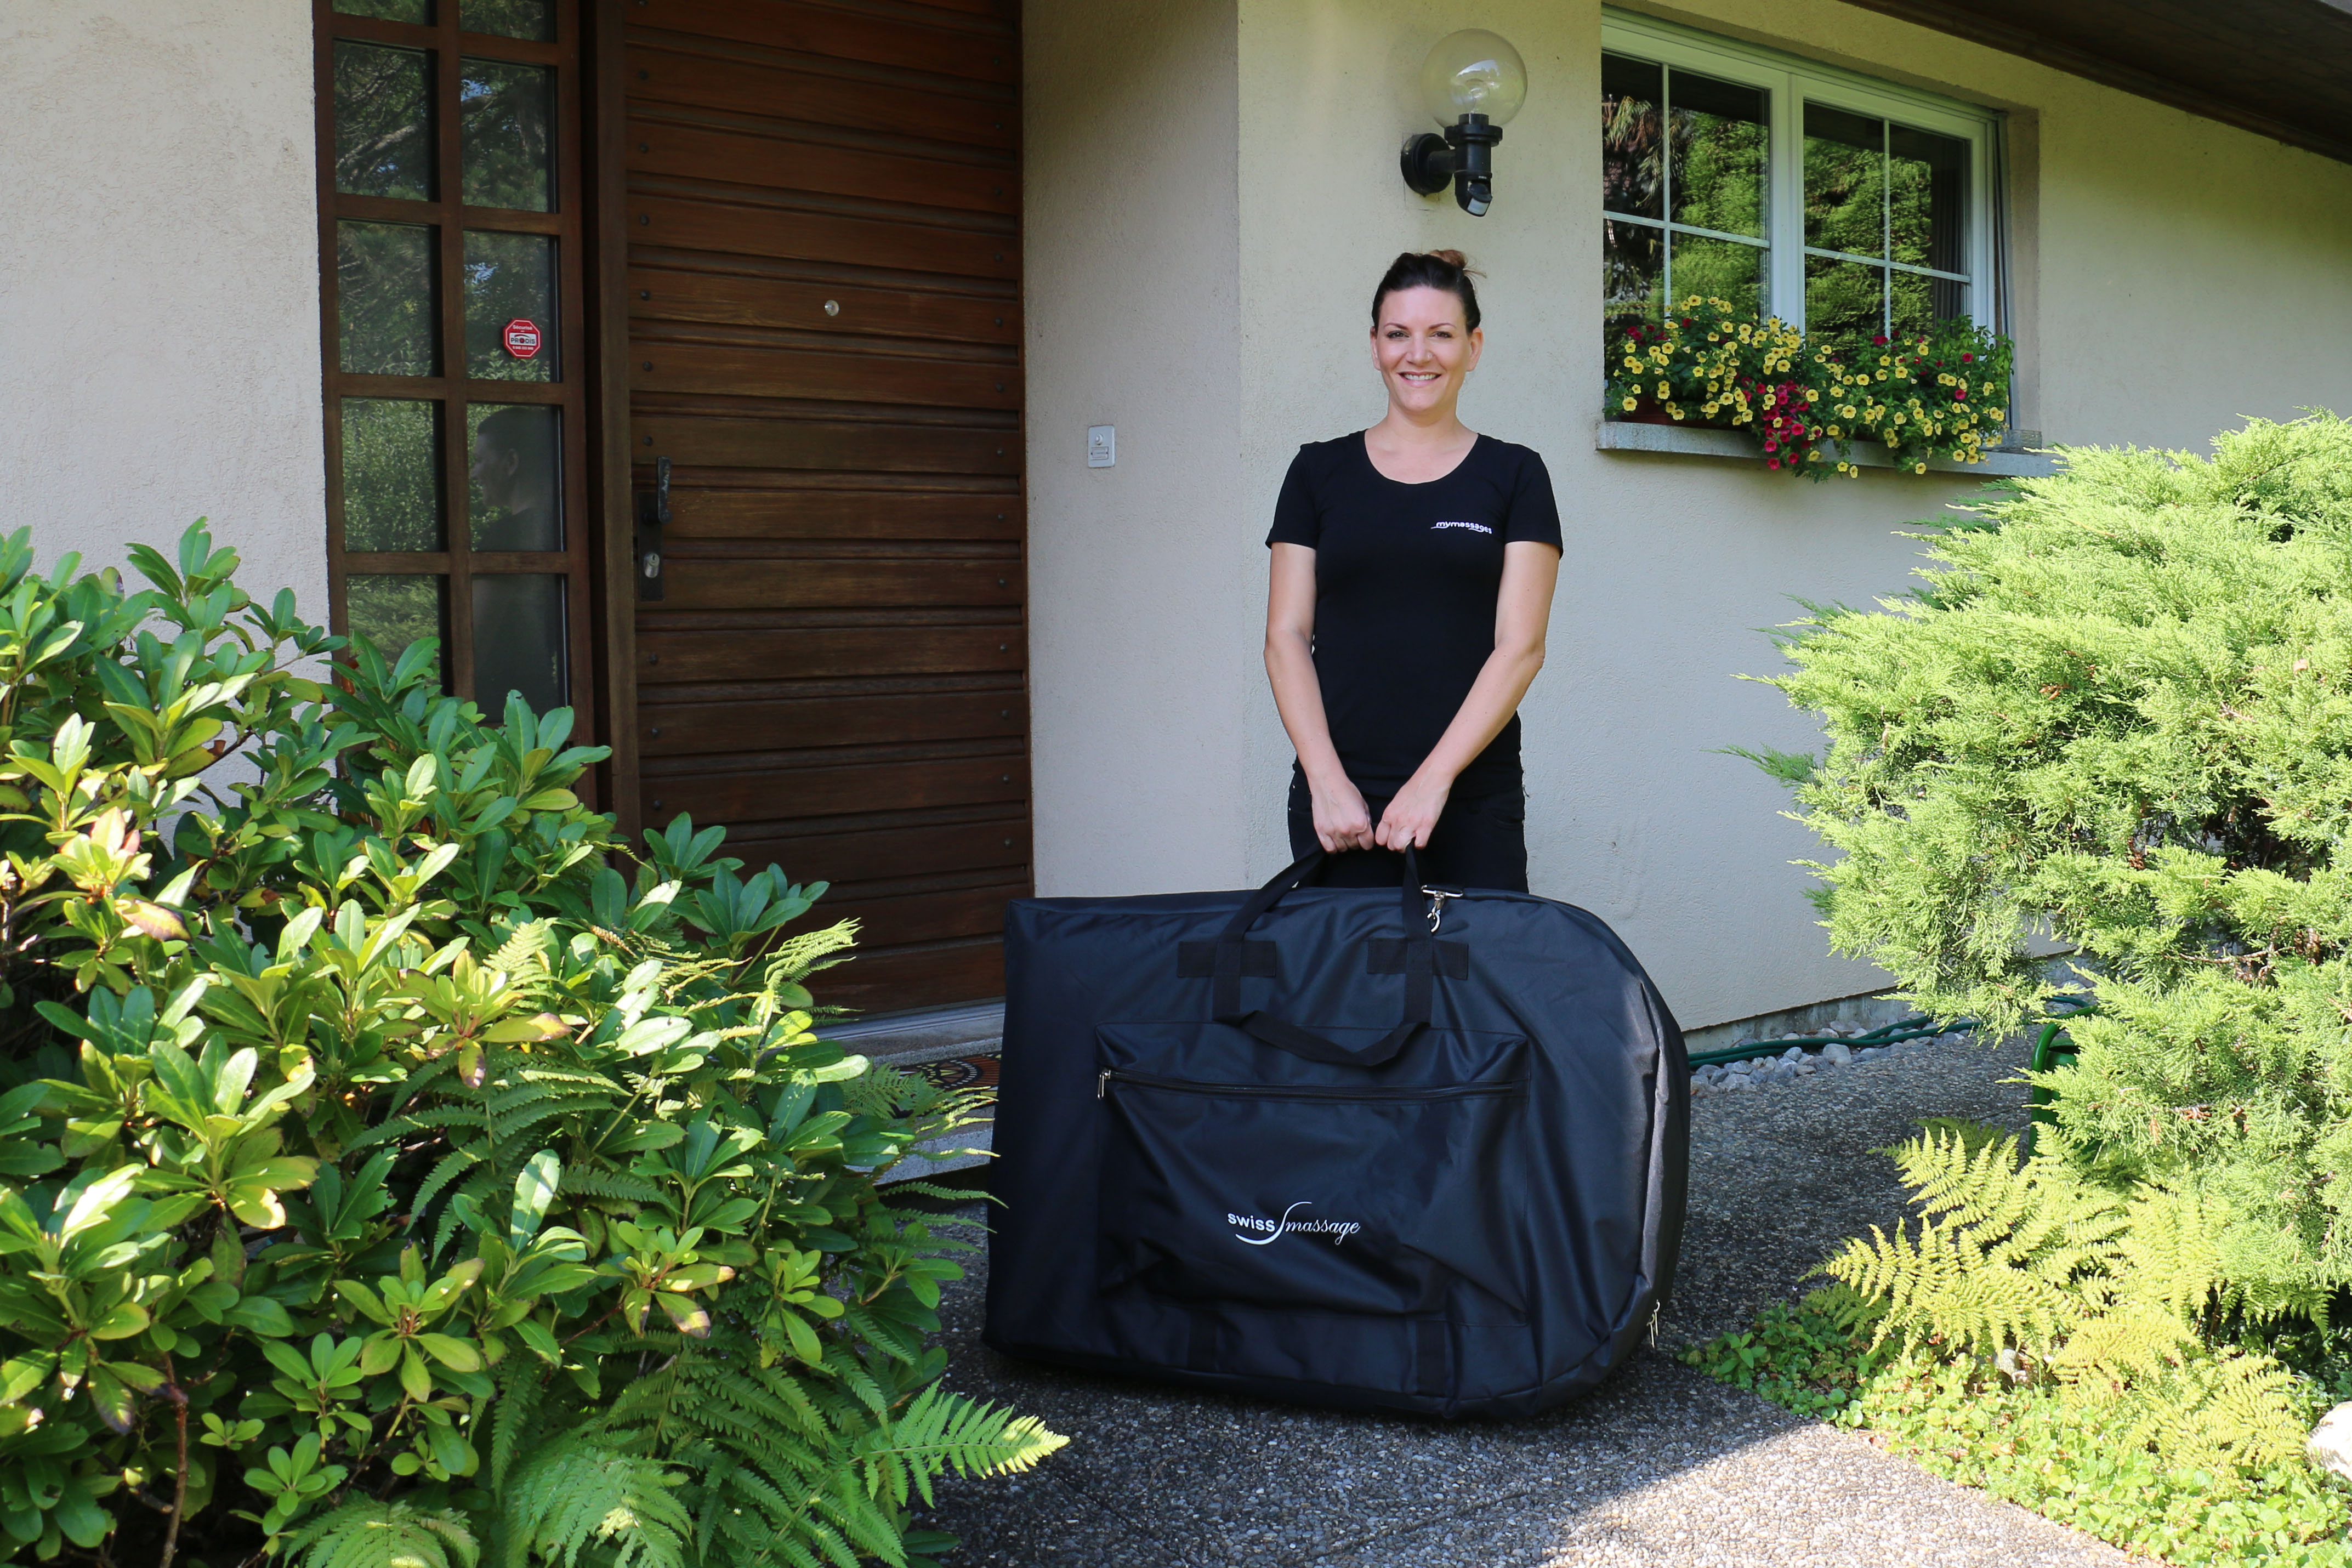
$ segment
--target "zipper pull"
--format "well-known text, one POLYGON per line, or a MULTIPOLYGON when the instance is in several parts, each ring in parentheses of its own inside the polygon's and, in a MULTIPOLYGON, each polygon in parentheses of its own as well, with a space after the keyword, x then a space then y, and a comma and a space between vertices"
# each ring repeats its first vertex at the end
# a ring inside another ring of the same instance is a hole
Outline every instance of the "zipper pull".
POLYGON ((1099 1101, 1107 1097, 1107 1088, 1113 1073, 1108 1069, 1104 1069, 1098 1074, 1097 1094, 1097 1098, 1099 1101))

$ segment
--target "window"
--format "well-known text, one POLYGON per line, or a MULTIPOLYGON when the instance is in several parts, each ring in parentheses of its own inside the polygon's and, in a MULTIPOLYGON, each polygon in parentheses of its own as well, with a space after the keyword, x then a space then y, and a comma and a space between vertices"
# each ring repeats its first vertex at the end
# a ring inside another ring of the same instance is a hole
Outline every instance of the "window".
POLYGON ((420 637, 438 637, 441 683, 498 719, 511 690, 542 712, 588 692, 587 552, 577 0, 314 0, 319 79, 330 582, 334 628, 370 640, 392 661, 420 637))
POLYGON ((1764 51, 1612 13, 1604 26, 1601 105, 1604 320, 1612 340, 1637 321, 1658 319, 1666 302, 1703 294, 1836 340, 1911 332, 1953 316, 1997 326, 1992 213, 1995 120, 1989 114, 1764 51))

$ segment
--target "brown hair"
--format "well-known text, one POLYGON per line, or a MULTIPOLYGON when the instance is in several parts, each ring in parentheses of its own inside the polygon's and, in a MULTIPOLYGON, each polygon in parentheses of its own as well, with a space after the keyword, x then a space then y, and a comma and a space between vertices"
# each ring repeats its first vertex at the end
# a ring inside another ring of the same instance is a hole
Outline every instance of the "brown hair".
POLYGON ((1391 293, 1420 287, 1434 288, 1454 293, 1462 303, 1467 329, 1475 331, 1480 325, 1481 314, 1472 279, 1482 275, 1469 266, 1464 254, 1456 250, 1441 249, 1424 253, 1405 252, 1399 255, 1383 274, 1376 289, 1371 310, 1373 327, 1378 328, 1381 305, 1391 293))

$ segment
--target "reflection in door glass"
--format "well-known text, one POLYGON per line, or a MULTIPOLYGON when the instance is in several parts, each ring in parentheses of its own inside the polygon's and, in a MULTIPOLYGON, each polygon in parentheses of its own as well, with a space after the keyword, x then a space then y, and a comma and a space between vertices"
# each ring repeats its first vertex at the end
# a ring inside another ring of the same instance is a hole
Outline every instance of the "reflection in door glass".
POLYGON ((464 279, 467 375, 476 378, 545 382, 556 379, 555 239, 546 236, 469 230, 465 233, 464 279))
POLYGON ((467 58, 461 61, 460 102, 463 200, 468 205, 532 211, 551 210, 552 185, 550 132, 553 111, 553 71, 548 67, 467 58))
POLYGON ((434 20, 432 0, 334 0, 333 10, 338 14, 425 25, 430 25, 434 20))
POLYGON ((471 546, 478 551, 558 551, 563 547, 561 514, 559 409, 547 405, 474 404, 469 408, 469 517, 471 546))
POLYGON ((554 37, 554 22, 551 0, 461 0, 459 26, 465 30, 532 41, 551 42, 554 37))
POLYGON ((341 403, 343 550, 353 552, 436 552, 444 549, 440 484, 440 405, 428 402, 352 398, 341 403))
POLYGON ((559 574, 477 574, 472 580, 474 642, 474 700, 488 719, 502 720, 508 692, 519 692, 536 714, 566 705, 564 607, 566 580, 559 574))
POLYGON ((341 367, 345 373, 403 375, 438 374, 433 228, 418 226, 341 221, 338 225, 338 283, 341 337, 341 367))
POLYGON ((441 638, 430 666, 438 674, 446 668, 441 655, 446 647, 445 578, 422 574, 353 574, 346 579, 347 624, 354 638, 366 637, 392 665, 411 644, 422 637, 441 638))
POLYGON ((412 200, 431 200, 435 195, 431 57, 426 51, 340 40, 333 48, 336 189, 343 193, 412 200))

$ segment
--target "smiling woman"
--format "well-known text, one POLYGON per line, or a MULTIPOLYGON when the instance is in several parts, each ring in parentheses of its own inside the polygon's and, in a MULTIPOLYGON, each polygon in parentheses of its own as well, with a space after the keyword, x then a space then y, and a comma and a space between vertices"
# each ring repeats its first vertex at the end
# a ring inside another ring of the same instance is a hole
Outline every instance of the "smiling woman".
POLYGON ((1561 549, 1559 517, 1547 469, 1534 451, 1468 430, 1455 410, 1485 342, 1472 272, 1456 251, 1400 255, 1374 291, 1371 350, 1389 397, 1388 415, 1370 429, 1301 447, 1282 489, 1274 523, 1265 658, 1276 700, 1298 757, 1288 804, 1293 853, 1337 852, 1327 883, 1342 886, 1395 884, 1401 850, 1423 849, 1422 868, 1433 883, 1528 890, 1517 709, 1539 668, 1561 549))

